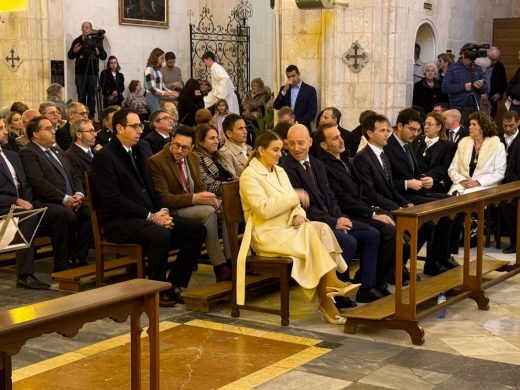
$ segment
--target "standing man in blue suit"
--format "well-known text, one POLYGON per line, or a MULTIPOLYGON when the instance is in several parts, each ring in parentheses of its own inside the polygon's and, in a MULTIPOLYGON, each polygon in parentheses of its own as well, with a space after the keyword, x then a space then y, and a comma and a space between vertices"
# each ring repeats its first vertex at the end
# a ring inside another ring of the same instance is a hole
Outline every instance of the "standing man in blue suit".
POLYGON ((317 94, 315 88, 303 82, 300 77, 300 73, 296 65, 289 65, 286 69, 286 73, 287 79, 285 84, 281 88, 278 95, 273 103, 273 107, 278 110, 284 106, 290 106, 294 111, 295 119, 297 123, 305 125, 311 132, 311 124, 314 120, 317 112, 317 94))

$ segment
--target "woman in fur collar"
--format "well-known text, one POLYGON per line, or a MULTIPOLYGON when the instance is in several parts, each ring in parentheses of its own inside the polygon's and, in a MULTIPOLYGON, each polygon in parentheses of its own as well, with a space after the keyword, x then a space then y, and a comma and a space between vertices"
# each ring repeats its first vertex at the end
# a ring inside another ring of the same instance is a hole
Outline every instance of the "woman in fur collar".
POLYGON ((456 153, 448 170, 448 173, 453 183, 448 194, 456 194, 473 192, 499 184, 504 177, 506 168, 506 155, 504 146, 496 135, 497 131, 497 127, 492 118, 487 114, 483 112, 474 112, 470 115, 469 136, 464 138, 459 142, 456 153))

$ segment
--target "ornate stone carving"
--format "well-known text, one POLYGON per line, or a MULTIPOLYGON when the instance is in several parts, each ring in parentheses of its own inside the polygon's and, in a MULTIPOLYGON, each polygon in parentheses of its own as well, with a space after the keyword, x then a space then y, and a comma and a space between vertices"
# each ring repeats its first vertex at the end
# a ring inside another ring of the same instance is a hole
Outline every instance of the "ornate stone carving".
POLYGON ((369 62, 369 56, 368 51, 361 46, 357 40, 351 45, 348 51, 344 53, 342 59, 344 63, 348 65, 351 71, 358 73, 361 71, 365 64, 369 62))
POLYGON ((15 47, 14 46, 10 49, 9 54, 4 59, 10 70, 14 72, 17 71, 23 61, 19 54, 18 53, 15 47))

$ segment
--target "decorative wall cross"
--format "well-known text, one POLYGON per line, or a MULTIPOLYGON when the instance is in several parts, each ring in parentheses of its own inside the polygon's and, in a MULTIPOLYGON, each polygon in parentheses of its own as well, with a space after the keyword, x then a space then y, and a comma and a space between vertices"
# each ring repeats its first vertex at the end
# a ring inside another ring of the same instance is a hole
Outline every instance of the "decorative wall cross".
POLYGON ((360 45, 358 41, 355 41, 351 46, 348 51, 344 53, 342 59, 344 63, 348 65, 351 70, 356 73, 360 72, 364 66, 369 60, 369 56, 367 51, 360 45))
POLYGON ((9 51, 10 55, 6 56, 4 59, 10 70, 14 72, 17 71, 23 61, 19 54, 18 54, 16 49, 14 46, 9 51))

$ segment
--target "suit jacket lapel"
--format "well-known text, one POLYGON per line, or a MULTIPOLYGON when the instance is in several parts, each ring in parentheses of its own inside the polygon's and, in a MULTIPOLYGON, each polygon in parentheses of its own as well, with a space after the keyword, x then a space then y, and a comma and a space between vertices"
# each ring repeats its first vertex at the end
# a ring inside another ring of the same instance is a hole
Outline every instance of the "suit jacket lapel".
MULTIPOLYGON (((173 155, 168 151, 169 152, 164 152, 164 148, 162 153, 165 153, 165 158, 167 164, 170 168, 174 176, 177 181, 180 188, 184 188, 184 186, 181 179, 177 162, 173 157, 173 155)), ((186 163, 187 162, 187 158, 186 157, 185 162, 186 163)))
MULTIPOLYGON (((391 181, 390 184, 387 179, 383 168, 378 158, 375 154, 370 147, 365 148, 367 152, 372 164, 381 177, 386 186, 391 190, 392 189, 392 185, 391 181)), ((392 169, 390 167, 389 161, 387 162, 388 168, 388 169, 392 169)), ((392 180, 391 177, 391 171, 389 171, 390 181, 392 180)))

